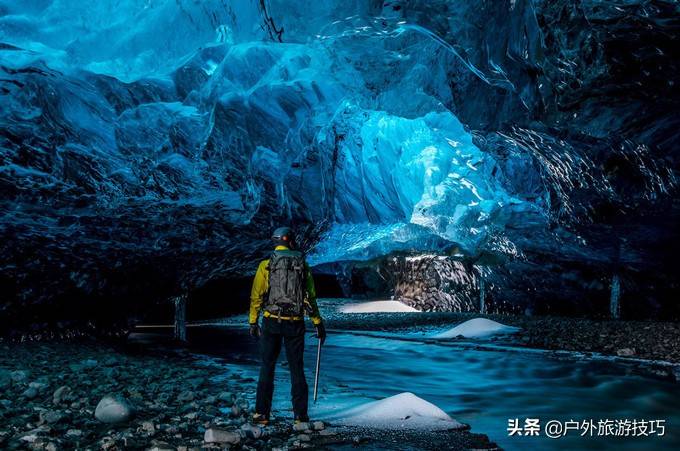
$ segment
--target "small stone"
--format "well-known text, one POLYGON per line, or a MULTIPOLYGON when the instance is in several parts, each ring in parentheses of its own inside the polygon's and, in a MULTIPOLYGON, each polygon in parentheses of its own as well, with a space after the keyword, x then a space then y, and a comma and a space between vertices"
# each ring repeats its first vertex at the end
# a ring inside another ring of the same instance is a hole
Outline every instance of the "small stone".
POLYGON ((217 397, 217 399, 229 406, 233 405, 233 404, 235 400, 235 396, 233 393, 229 392, 221 392, 217 397))
POLYGON ((153 422, 149 421, 146 421, 142 422, 141 427, 144 432, 150 433, 154 433, 156 430, 156 428, 153 422))
POLYGON ((39 382, 35 381, 36 382, 32 382, 29 384, 29 388, 35 388, 38 392, 42 393, 43 392, 48 388, 48 384, 43 382, 39 382))
POLYGON ((330 436, 337 435, 338 433, 338 431, 332 428, 327 428, 329 429, 326 429, 319 431, 319 435, 324 436, 330 436))
POLYGON ((25 370, 15 370, 10 373, 10 377, 12 382, 17 383, 22 383, 26 382, 29 373, 25 370))
POLYGON ((311 437, 307 434, 301 434, 297 436, 297 439, 302 442, 309 442, 311 441, 311 437))
POLYGON ((45 447, 45 450, 48 451, 57 451, 58 449, 57 445, 53 442, 49 442, 45 447))
POLYGON ((120 373, 117 368, 113 367, 108 367, 104 369, 102 373, 106 378, 114 378, 118 377, 120 373))
POLYGON ((114 438, 109 436, 105 436, 100 442, 100 447, 102 450, 106 450, 113 449, 117 448, 116 442, 114 438))
POLYGON ((177 449, 168 445, 157 445, 147 449, 149 450, 146 451, 174 451, 177 449))
POLYGON ((111 357, 107 357, 104 361, 103 364, 107 366, 112 366, 117 364, 118 363, 118 359, 114 356, 109 356, 111 357))
POLYGON ((70 429, 66 432, 65 436, 69 438, 77 438, 82 437, 83 433, 81 430, 75 429, 70 429))
POLYGON ((293 425, 293 430, 296 431, 304 431, 311 430, 312 428, 310 423, 306 422, 301 422, 293 425))
POLYGON ((177 400, 181 402, 189 402, 194 400, 195 396, 194 392, 187 390, 188 391, 184 391, 178 395, 177 400))
POLYGON ((629 348, 621 348, 616 351, 617 355, 620 356, 625 357, 629 357, 635 355, 635 349, 629 348))
POLYGON ((196 411, 199 407, 199 406, 196 402, 192 402, 187 404, 186 404, 179 409, 180 413, 184 414, 189 413, 193 411, 196 411))
POLYGON ((60 404, 60 403, 69 399, 71 392, 71 390, 69 386, 64 385, 64 386, 59 387, 53 394, 53 403, 56 405, 60 404))
POLYGON ((241 412, 241 408, 236 404, 235 404, 231 406, 231 411, 230 413, 232 417, 236 417, 240 416, 241 412))
POLYGON ((143 396, 141 392, 136 390, 129 390, 127 391, 129 399, 139 400, 143 400, 143 396))
POLYGON ((132 436, 126 436, 124 437, 123 438, 123 444, 125 449, 132 448, 138 448, 140 447, 140 443, 136 439, 136 437, 132 436))
POLYGON ((80 366, 84 368, 94 368, 98 366, 98 364, 97 360, 92 359, 88 359, 80 362, 80 366))
POLYGON ((204 438, 204 442, 209 443, 222 443, 237 444, 240 442, 241 438, 240 434, 235 432, 223 430, 215 428, 210 428, 205 431, 204 438))
POLYGON ((197 378, 193 378, 185 380, 185 384, 190 387, 195 389, 199 387, 204 384, 205 384, 205 378, 201 377, 195 377, 197 378))
POLYGON ((257 426, 249 424, 245 424, 240 428, 244 436, 248 438, 258 439, 258 438, 262 437, 263 433, 263 429, 257 426))
POLYGON ((20 437, 20 441, 21 440, 28 443, 33 443, 37 441, 39 439, 40 435, 44 435, 47 430, 49 430, 44 427, 39 427, 25 433, 20 437))
POLYGON ((55 411, 51 411, 41 411, 39 415, 40 421, 43 423, 53 424, 58 422, 63 419, 64 415, 62 413, 55 411))
POLYGON ((115 423, 127 421, 131 417, 133 412, 131 407, 125 398, 119 395, 107 395, 100 400, 95 410, 95 418, 104 423, 115 423))
POLYGON ((20 437, 20 440, 30 443, 31 443, 35 442, 38 438, 37 434, 33 433, 29 433, 25 435, 20 437))
POLYGON ((242 399, 238 399, 234 402, 244 411, 247 411, 249 408, 249 404, 247 400, 242 399))
POLYGON ((37 389, 33 387, 28 387, 22 394, 22 396, 28 398, 28 399, 32 399, 36 397, 38 395, 38 391, 37 389))
POLYGON ((312 424, 312 426, 313 430, 318 431, 325 429, 325 424, 321 421, 314 421, 312 424))

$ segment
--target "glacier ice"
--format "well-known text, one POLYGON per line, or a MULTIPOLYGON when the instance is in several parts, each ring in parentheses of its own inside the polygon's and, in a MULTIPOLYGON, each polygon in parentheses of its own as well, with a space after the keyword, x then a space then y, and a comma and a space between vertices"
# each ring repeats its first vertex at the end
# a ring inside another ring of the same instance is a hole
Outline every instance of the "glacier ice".
POLYGON ((508 326, 486 318, 475 318, 464 322, 446 331, 434 335, 434 338, 454 338, 460 336, 467 338, 486 338, 495 335, 513 333, 519 331, 518 327, 508 326))
POLYGON ((334 413, 329 419, 338 424, 384 429, 431 430, 429 431, 459 429, 465 427, 433 404, 411 393, 405 392, 380 400, 366 403, 346 410, 346 411, 334 413))
POLYGON ((408 313, 417 312, 419 310, 397 301, 389 300, 391 301, 374 301, 359 303, 353 303, 341 306, 339 309, 341 313, 371 313, 394 312, 408 313))
POLYGON ((213 279, 247 276, 269 247, 266 239, 272 227, 285 222, 297 226, 311 263, 320 267, 356 262, 379 266, 395 257, 431 254, 455 259, 439 277, 456 273, 469 282, 467 291, 442 299, 447 306, 470 309, 484 278, 489 302, 498 311, 565 308, 579 298, 606 299, 606 280, 615 271, 624 273, 622 302, 640 292, 650 301, 639 309, 668 314, 668 268, 677 247, 676 173, 677 169, 677 75, 667 37, 679 29, 672 7, 631 2, 620 9, 592 0, 573 10, 564 2, 507 1, 492 9, 460 1, 372 2, 322 2, 304 7, 293 2, 104 1, 86 6, 75 0, 0 1, 0 187, 1 285, 10 296, 4 307, 8 316, 48 298, 56 305, 93 298, 104 304, 123 297, 135 306, 198 288, 213 279), (623 36, 636 51, 625 50, 616 36, 623 36))

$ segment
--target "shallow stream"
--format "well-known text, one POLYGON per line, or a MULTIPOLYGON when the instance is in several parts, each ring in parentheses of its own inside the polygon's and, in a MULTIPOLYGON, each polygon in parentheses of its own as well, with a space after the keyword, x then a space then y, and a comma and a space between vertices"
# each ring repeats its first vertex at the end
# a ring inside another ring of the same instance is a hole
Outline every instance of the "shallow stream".
MULTIPOLYGON (((477 349, 473 342, 438 342, 422 338, 422 331, 376 334, 348 331, 331 332, 323 349, 321 385, 318 403, 310 408, 312 418, 323 418, 355 405, 408 391, 438 406, 459 421, 470 425, 473 432, 486 434, 504 449, 612 449, 680 449, 680 406, 680 385, 660 379, 634 374, 629 367, 613 362, 581 358, 577 355, 560 357, 545 352, 477 349), (592 419, 597 426, 599 420, 665 420, 665 435, 661 437, 597 437, 597 427, 593 432, 596 437, 581 436, 582 430, 570 430, 566 436, 556 439, 546 438, 543 426, 551 420, 584 422, 592 419), (518 418, 521 427, 525 418, 538 418, 541 425, 540 436, 508 436, 508 420, 518 418)), ((198 351, 240 362, 243 376, 257 378, 257 345, 247 337, 247 327, 238 324, 240 318, 230 318, 222 327, 192 328, 193 341, 198 351), (216 329, 230 336, 215 342, 216 329)), ((279 366, 274 402, 281 415, 290 416, 289 383, 285 367, 279 366)), ((313 380, 316 347, 310 333, 305 357, 311 393, 313 380)))

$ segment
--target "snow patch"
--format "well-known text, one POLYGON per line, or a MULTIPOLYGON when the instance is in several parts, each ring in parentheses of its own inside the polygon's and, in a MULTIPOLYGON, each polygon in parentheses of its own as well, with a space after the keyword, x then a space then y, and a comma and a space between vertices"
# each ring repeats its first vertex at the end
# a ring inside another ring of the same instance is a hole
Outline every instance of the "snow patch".
POLYGON ((458 336, 462 336, 466 338, 485 338, 493 335, 519 332, 520 328, 505 325, 485 318, 475 318, 462 323, 447 331, 435 335, 434 338, 454 338, 458 336))
POLYGON ((433 404, 420 398, 409 392, 405 392, 384 399, 363 404, 335 415, 330 419, 337 424, 384 429, 446 430, 466 427, 452 418, 442 410, 433 404))
POLYGON ((355 303, 340 307, 339 311, 343 313, 378 313, 387 312, 391 313, 398 312, 418 312, 420 311, 399 301, 371 301, 373 302, 355 303))

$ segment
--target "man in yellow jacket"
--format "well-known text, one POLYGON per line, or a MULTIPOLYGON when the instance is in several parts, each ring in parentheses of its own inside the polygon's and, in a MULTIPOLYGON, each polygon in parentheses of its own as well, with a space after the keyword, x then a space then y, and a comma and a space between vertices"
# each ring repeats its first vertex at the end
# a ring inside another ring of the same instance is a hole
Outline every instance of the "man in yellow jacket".
POLYGON ((291 378, 291 391, 295 422, 308 421, 308 387, 304 373, 303 359, 305 327, 304 316, 306 311, 316 328, 318 337, 323 345, 326 337, 325 328, 318 310, 314 282, 309 268, 302 253, 296 250, 293 233, 287 226, 276 229, 272 237, 276 245, 270 259, 262 261, 257 270, 251 291, 249 320, 251 336, 261 339, 262 364, 257 388, 256 411, 253 417, 254 423, 267 424, 270 416, 274 384, 274 375, 276 363, 283 343, 285 347, 291 378), (261 309, 263 313, 262 328, 257 324, 261 309))

